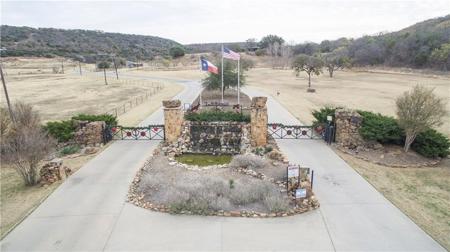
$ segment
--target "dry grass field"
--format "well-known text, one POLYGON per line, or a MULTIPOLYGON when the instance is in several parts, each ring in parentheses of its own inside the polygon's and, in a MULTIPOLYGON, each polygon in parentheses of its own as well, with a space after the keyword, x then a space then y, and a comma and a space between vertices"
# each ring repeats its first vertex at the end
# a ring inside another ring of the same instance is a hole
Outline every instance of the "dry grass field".
MULTIPOLYGON (((121 108, 126 104, 128 113, 133 113, 128 104, 149 93, 149 98, 141 105, 137 115, 124 115, 122 122, 127 123, 130 117, 130 123, 136 124, 138 119, 143 119, 157 108, 156 104, 160 105, 162 100, 172 97, 182 89, 179 85, 172 82, 129 79, 108 77, 108 85, 105 85, 102 73, 87 72, 92 71, 93 65, 83 66, 84 75, 80 76, 76 66, 67 64, 65 68, 65 74, 53 74, 49 69, 59 61, 52 59, 28 59, 17 58, 3 62, 10 97, 12 101, 22 101, 32 105, 39 111, 43 121, 67 119, 78 113, 89 113, 94 114, 111 112, 117 107, 121 108), (157 85, 165 87, 156 93, 157 85), (148 109, 142 109, 146 105, 148 109)), ((1 93, 1 104, 5 106, 3 87, 1 93)))
MULTIPOLYGON (((334 78, 330 78, 325 73, 318 77, 312 77, 312 87, 316 89, 316 93, 307 93, 307 77, 303 72, 299 78, 294 75, 292 70, 275 70, 267 68, 257 68, 250 70, 247 74, 247 84, 263 91, 271 95, 282 104, 302 122, 309 125, 313 119, 311 111, 325 105, 336 105, 350 108, 366 110, 377 112, 387 115, 395 116, 395 98, 404 92, 409 90, 415 85, 419 84, 435 88, 435 93, 443 97, 448 101, 447 108, 450 112, 450 75, 444 76, 437 76, 414 74, 409 74, 378 72, 337 71, 334 78), (277 97, 277 91, 281 93, 277 97)), ((450 137, 450 114, 444 120, 444 124, 438 129, 450 137)))

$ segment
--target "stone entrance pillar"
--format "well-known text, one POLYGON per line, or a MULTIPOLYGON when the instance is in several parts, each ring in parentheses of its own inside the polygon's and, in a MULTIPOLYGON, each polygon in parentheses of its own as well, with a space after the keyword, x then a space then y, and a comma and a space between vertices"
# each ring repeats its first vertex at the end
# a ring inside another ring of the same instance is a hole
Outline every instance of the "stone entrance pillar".
POLYGON ((268 117, 266 104, 267 100, 267 97, 253 97, 251 105, 251 142, 252 146, 258 147, 259 146, 263 146, 267 144, 267 129, 268 117))
POLYGON ((335 114, 336 133, 335 137, 335 141, 342 146, 353 149, 361 145, 364 145, 364 141, 359 133, 360 126, 361 128, 362 119, 361 115, 355 111, 346 109, 336 109, 335 114))
POLYGON ((176 142, 181 134, 184 119, 184 115, 183 111, 181 107, 181 100, 163 100, 164 114, 165 142, 171 143, 176 142))

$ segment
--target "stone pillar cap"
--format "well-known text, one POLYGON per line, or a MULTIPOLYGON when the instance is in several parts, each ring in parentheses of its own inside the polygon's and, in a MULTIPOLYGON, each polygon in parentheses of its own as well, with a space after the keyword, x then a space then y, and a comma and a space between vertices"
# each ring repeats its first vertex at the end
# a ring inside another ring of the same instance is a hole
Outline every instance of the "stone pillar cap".
POLYGON ((175 100, 163 100, 162 102, 164 107, 167 108, 177 108, 181 106, 181 101, 177 99, 175 100))
POLYGON ((266 97, 260 96, 262 97, 253 97, 251 103, 251 107, 256 108, 264 108, 266 104, 267 100, 267 97, 266 97))

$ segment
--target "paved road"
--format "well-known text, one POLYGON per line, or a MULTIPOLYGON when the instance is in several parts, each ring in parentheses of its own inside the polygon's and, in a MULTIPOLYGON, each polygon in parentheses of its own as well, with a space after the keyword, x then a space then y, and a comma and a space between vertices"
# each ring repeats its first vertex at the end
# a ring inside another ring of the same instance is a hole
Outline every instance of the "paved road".
MULTIPOLYGON (((177 216, 148 211, 124 202, 128 187, 132 178, 142 162, 155 146, 156 142, 119 141, 113 144, 81 169, 59 188, 32 214, 2 241, 2 250, 8 251, 17 250, 92 250, 96 251, 141 250, 240 251, 244 250, 265 251, 290 250, 325 251, 369 250, 384 251, 445 251, 439 245, 389 202, 320 140, 280 140, 279 144, 291 161, 313 168, 316 172, 315 190, 322 207, 315 211, 291 217, 270 219, 254 219, 215 217, 177 216)), ((300 123, 273 99, 269 98, 269 120, 273 122, 300 123)), ((192 83, 186 83, 188 87, 180 97, 189 100, 198 92, 199 86, 192 83)), ((161 122, 161 112, 157 112, 146 122, 161 122)), ((254 96, 263 94, 246 88, 248 95, 254 96)))

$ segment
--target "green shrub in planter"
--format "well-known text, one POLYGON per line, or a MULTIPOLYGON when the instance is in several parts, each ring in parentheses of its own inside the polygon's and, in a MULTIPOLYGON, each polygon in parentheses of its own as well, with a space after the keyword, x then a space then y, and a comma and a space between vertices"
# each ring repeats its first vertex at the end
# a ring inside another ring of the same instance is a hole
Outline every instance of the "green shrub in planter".
POLYGON ((80 151, 80 146, 76 145, 68 145, 70 146, 66 146, 60 150, 60 154, 64 156, 64 155, 68 155, 76 153, 80 151))
POLYGON ((321 125, 325 125, 328 123, 327 118, 327 116, 333 116, 333 122, 334 120, 335 110, 339 108, 326 106, 324 107, 323 107, 318 110, 313 110, 312 114, 315 119, 313 122, 313 126, 317 127, 317 126, 321 125))
POLYGON ((447 157, 450 153, 449 149, 450 147, 450 142, 448 138, 442 134, 433 129, 430 129, 418 134, 414 142, 412 143, 411 148, 420 154, 426 157, 432 158, 441 157, 447 157))
POLYGON ((387 143, 402 144, 404 134, 402 130, 399 126, 395 118, 374 113, 366 111, 357 111, 363 118, 362 124, 359 132, 364 139, 367 140, 377 141, 381 143, 387 143))
POLYGON ((217 111, 203 111, 205 112, 193 113, 189 113, 185 114, 185 119, 191 121, 205 121, 209 122, 218 121, 225 121, 246 122, 250 122, 250 116, 239 113, 233 112, 227 111, 229 112, 217 111))
POLYGON ((90 122, 97 121, 103 121, 108 125, 112 126, 117 125, 117 120, 116 116, 115 116, 108 114, 93 115, 89 114, 80 114, 72 117, 72 120, 86 121, 90 122))
POLYGON ((72 120, 65 120, 67 121, 63 121, 47 122, 45 126, 44 124, 44 129, 47 130, 48 134, 58 140, 58 142, 66 142, 72 139, 76 128, 72 120))

